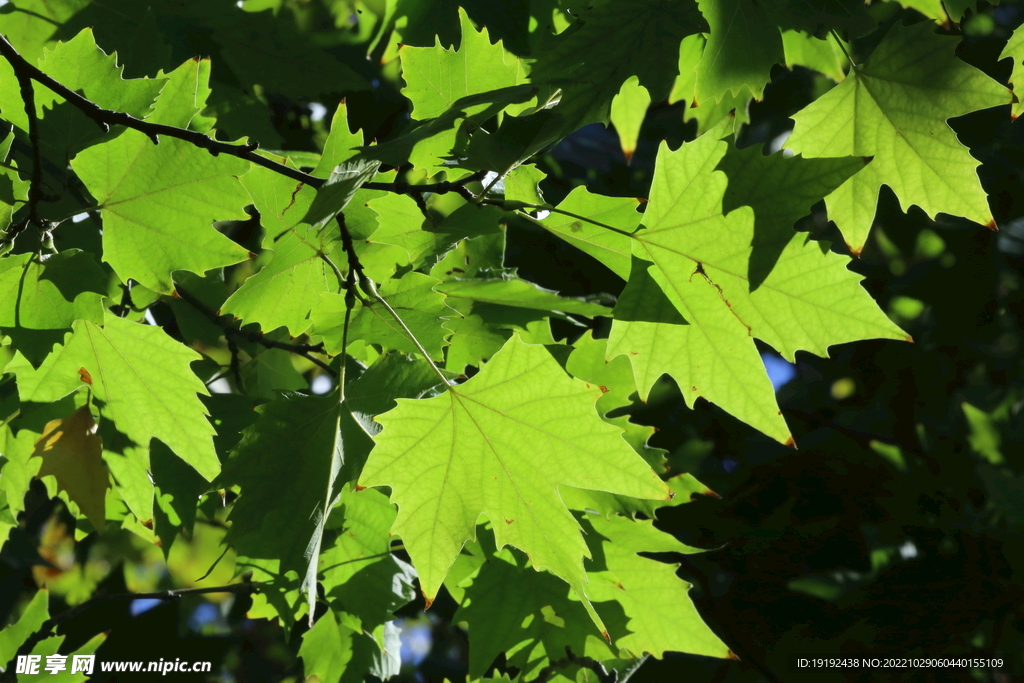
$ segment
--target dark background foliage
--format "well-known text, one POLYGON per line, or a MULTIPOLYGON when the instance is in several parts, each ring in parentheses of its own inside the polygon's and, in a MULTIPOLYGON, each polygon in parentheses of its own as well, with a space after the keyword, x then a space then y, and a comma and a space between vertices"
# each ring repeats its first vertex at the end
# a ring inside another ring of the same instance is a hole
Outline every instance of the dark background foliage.
MULTIPOLYGON (((933 222, 915 208, 905 215, 885 192, 868 245, 853 266, 882 307, 916 339, 914 345, 875 340, 834 347, 828 360, 801 354, 793 367, 766 351, 779 399, 800 450, 784 448, 703 401, 689 411, 673 382, 663 379, 635 420, 659 426, 652 444, 669 450, 672 472, 691 472, 720 495, 665 511, 659 525, 691 545, 714 550, 686 558, 679 573, 696 584, 692 593, 703 617, 741 659, 738 663, 678 655, 645 664, 633 681, 1024 681, 1024 530, 1024 370, 1021 329, 1024 301, 1024 122, 1010 120, 1005 106, 951 122, 978 160, 1000 232, 944 216, 933 222), (799 672, 790 666, 794 654, 936 656, 965 653, 1007 659, 1005 673, 971 670, 799 672), (985 415, 971 424, 965 402, 985 415)), ((222 138, 251 135, 270 148, 316 150, 326 124, 315 115, 321 106, 330 113, 345 94, 353 123, 380 141, 400 131, 409 120, 382 42, 369 60, 360 58, 373 34, 372 11, 384 2, 265 2, 279 12, 271 30, 275 49, 264 57, 305 60, 308 83, 286 82, 263 91, 253 86, 252 64, 243 48, 216 43, 218 22, 229 22, 234 3, 210 2, 211 7, 162 20, 136 0, 96 1, 55 30, 66 38, 91 25, 102 48, 118 50, 128 77, 155 72, 196 53, 213 56, 216 106, 222 138), (359 70, 335 73, 314 47, 359 70), (350 86, 316 92, 327 76, 350 86)), ((301 680, 301 665, 290 646, 305 626, 287 632, 265 620, 246 618, 249 598, 218 604, 196 597, 147 607, 129 603, 103 605, 66 624, 69 646, 86 641, 100 623, 111 635, 101 651, 103 659, 211 659, 225 681, 301 680)), ((652 105, 635 156, 628 166, 613 131, 595 123, 570 136, 542 157, 544 199, 554 204, 578 184, 616 196, 646 196, 659 141, 675 146, 697 134, 694 122, 684 123, 685 104, 652 105)), ((571 295, 618 292, 619 284, 582 253, 527 224, 511 223, 506 261, 527 279, 571 295)), ((40 558, 51 560, 61 534, 59 505, 38 485, 28 495, 25 521, 0 554, 0 623, 37 584, 40 558)), ((450 621, 456 604, 443 594, 425 616, 420 602, 406 606, 405 680, 436 681, 465 675, 466 635, 450 621)), ((777 67, 763 102, 753 103, 739 144, 771 146, 793 126, 789 116, 809 102, 824 78, 799 67, 791 71, 777 67)), ((1005 83, 1011 64, 996 61, 1007 36, 1024 18, 1019 6, 984 7, 964 22, 960 57, 1005 83)), ((463 0, 471 17, 520 55, 530 50, 529 19, 555 2, 463 0)), ((403 41, 414 46, 454 41, 456 0, 445 0, 412 9, 403 41)), ((799 226, 845 249, 821 208, 799 226)), ((124 593, 124 573, 109 570, 89 586, 124 593)), ((85 571, 90 551, 88 538, 64 572, 85 571)), ((174 317, 159 302, 152 313, 174 333, 174 317)), ((885 9, 887 23, 914 18, 913 10, 885 9)), ((196 550, 192 560, 200 571, 210 552, 196 550)), ((106 549, 108 556, 132 557, 132 548, 106 549)), ((870 39, 853 45, 855 55, 871 51, 870 39)), ((14 22, 17 15, 0 6, 0 21, 14 22)))

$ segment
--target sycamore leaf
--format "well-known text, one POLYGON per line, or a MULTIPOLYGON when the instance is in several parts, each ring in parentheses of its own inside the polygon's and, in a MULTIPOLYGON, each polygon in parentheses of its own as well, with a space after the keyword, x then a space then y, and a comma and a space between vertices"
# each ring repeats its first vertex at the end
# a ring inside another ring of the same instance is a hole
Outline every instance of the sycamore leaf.
POLYGON ((842 83, 794 115, 795 127, 785 146, 806 157, 874 157, 863 169, 825 198, 830 218, 836 223, 853 253, 861 252, 875 215, 880 186, 887 185, 894 191, 904 209, 917 204, 930 218, 941 212, 964 217, 984 225, 995 225, 977 173, 978 162, 958 140, 946 121, 953 117, 1010 102, 1010 92, 982 72, 960 60, 954 51, 959 38, 935 34, 931 21, 910 26, 894 25, 866 63, 853 69, 842 83))
POLYGON ((332 609, 328 609, 302 637, 302 642, 299 648, 299 656, 303 661, 303 672, 306 680, 319 681, 319 683, 338 683, 348 668, 354 656, 353 647, 354 631, 337 620, 332 609))
POLYGON ((583 12, 572 26, 548 41, 532 66, 531 80, 536 83, 549 83, 563 88, 563 102, 558 108, 570 107, 579 113, 578 122, 604 119, 608 104, 630 76, 637 75, 639 84, 648 90, 653 101, 661 100, 666 96, 676 75, 676 48, 684 37, 705 30, 705 24, 692 0, 636 0, 631 2, 610 2, 597 5, 583 12), (660 49, 653 51, 643 47, 655 45, 660 49))
POLYGON ((402 63, 402 76, 406 83, 401 92, 412 101, 411 117, 419 121, 440 116, 460 98, 528 82, 522 60, 505 50, 501 43, 491 44, 486 27, 476 30, 462 7, 458 9, 462 37, 459 49, 445 49, 438 38, 434 47, 426 48, 402 46, 399 52, 402 63))
POLYGON ((246 429, 225 465, 220 480, 225 485, 239 484, 242 492, 231 513, 232 526, 225 541, 235 546, 240 555, 267 560, 280 559, 281 573, 294 569, 303 578, 302 587, 309 597, 311 614, 316 595, 317 563, 327 516, 341 495, 341 484, 355 477, 372 444, 368 436, 346 407, 339 403, 337 391, 323 396, 288 393, 259 408, 257 421, 246 429))
POLYGON ((1013 61, 1013 66, 1009 81, 1014 90, 1017 100, 1013 103, 1012 114, 1015 118, 1024 113, 1024 29, 1019 29, 1013 32, 999 58, 1001 61, 1010 57, 1013 61))
POLYGON ((113 141, 90 148, 78 156, 73 163, 75 170, 100 204, 104 222, 104 257, 124 280, 131 278, 158 292, 169 293, 173 290, 170 273, 175 270, 185 270, 199 274, 216 267, 233 264, 248 258, 248 251, 213 229, 213 221, 246 218, 243 209, 249 198, 234 176, 244 173, 249 165, 244 161, 226 156, 214 157, 182 140, 165 139, 156 147, 144 134, 127 131, 113 141))
POLYGON ((339 505, 331 514, 327 523, 324 547, 319 560, 319 571, 325 597, 331 604, 342 609, 351 617, 347 621, 361 631, 374 630, 394 618, 393 612, 416 598, 415 569, 392 554, 390 531, 397 513, 384 494, 372 489, 353 491, 346 489, 339 505))
POLYGON ((205 417, 207 413, 197 394, 207 394, 205 386, 192 372, 189 363, 200 359, 200 355, 175 341, 158 327, 135 323, 108 314, 102 327, 84 320, 76 321, 67 344, 50 354, 38 370, 23 366, 18 374, 18 388, 22 401, 52 402, 83 386, 89 386, 94 396, 103 402, 98 412, 105 421, 110 419, 135 447, 147 449, 152 438, 158 438, 209 481, 221 469, 211 440, 214 430, 205 417))
POLYGON ((644 228, 633 236, 634 265, 627 288, 617 302, 608 355, 628 354, 633 364, 641 397, 646 397, 655 380, 665 371, 675 378, 689 406, 700 395, 782 443, 792 440, 752 338, 762 339, 791 361, 798 349, 825 356, 830 345, 866 338, 906 339, 858 284, 860 277, 846 269, 847 260, 792 230, 793 222, 808 211, 808 207, 850 172, 849 163, 838 163, 832 170, 796 158, 764 157, 752 151, 728 167, 750 171, 731 188, 734 194, 724 203, 728 182, 725 173, 713 170, 726 154, 727 145, 711 132, 671 153, 663 142, 658 158, 649 203, 643 219, 644 228))
POLYGON ((528 203, 542 205, 543 201, 539 185, 546 177, 545 173, 532 164, 523 164, 515 168, 503 178, 504 194, 506 200, 515 201, 522 201, 528 203))
POLYGON ((660 659, 667 650, 720 658, 735 658, 730 651, 702 620, 688 595, 690 585, 675 575, 676 565, 669 565, 640 556, 640 552, 660 553, 667 552, 691 554, 703 551, 682 544, 670 535, 655 528, 651 520, 632 520, 616 516, 606 518, 590 515, 586 520, 596 534, 587 535, 591 545, 601 541, 600 555, 605 566, 590 568, 588 590, 593 587, 593 598, 601 609, 606 601, 616 601, 628 617, 628 634, 613 641, 620 650, 620 657, 630 654, 636 658, 647 652, 660 659))
POLYGON ((335 220, 335 217, 345 209, 363 184, 375 175, 380 163, 374 160, 352 158, 337 165, 332 169, 324 184, 318 190, 302 221, 318 229, 323 229, 335 220))
POLYGON ((338 290, 341 284, 333 270, 318 253, 323 251, 337 263, 345 263, 341 242, 325 231, 306 229, 287 230, 274 246, 274 253, 271 262, 248 279, 223 304, 222 311, 250 323, 259 323, 265 332, 286 326, 291 336, 298 336, 307 331, 311 324, 308 315, 324 293, 338 290))
MULTIPOLYGON (((19 649, 31 636, 39 631, 50 616, 49 611, 50 591, 45 588, 37 590, 17 621, 0 631, 0 659, 6 663, 14 660, 19 649)), ((56 680, 60 683, 80 683, 89 677, 83 672, 70 673, 70 667, 55 676, 45 670, 47 657, 62 652, 59 660, 70 662, 75 655, 92 655, 104 642, 107 634, 101 634, 92 638, 72 652, 61 651, 61 646, 65 639, 65 635, 54 635, 43 639, 33 647, 30 654, 39 656, 40 670, 36 675, 18 674, 18 681, 56 680)))
MULTIPOLYGON (((68 42, 59 42, 51 49, 45 50, 37 63, 41 70, 72 90, 80 93, 103 108, 127 113, 143 119, 152 111, 153 103, 166 83, 164 79, 122 79, 122 68, 116 64, 116 54, 107 55, 97 46, 91 29, 84 29, 68 42)), ((83 149, 86 143, 98 141, 103 134, 96 124, 69 105, 62 105, 63 101, 57 94, 47 88, 36 88, 35 99, 37 115, 42 118, 41 142, 52 150, 61 150, 61 156, 83 149), (53 125, 58 117, 62 125, 53 125), (63 113, 55 115, 59 108, 63 113)), ((21 99, 19 89, 0 88, 0 109, 6 119, 22 130, 28 130, 28 120, 21 99)))
MULTIPOLYGON (((448 332, 442 325, 443 318, 456 313, 444 304, 445 296, 432 288, 441 281, 427 275, 411 272, 400 278, 386 280, 379 292, 435 360, 442 360, 444 339, 448 332)), ((418 348, 400 324, 384 306, 372 299, 358 304, 352 313, 349 328, 349 340, 359 339, 393 350, 409 353, 419 353, 418 348)), ((345 295, 328 293, 323 296, 319 304, 310 314, 314 323, 313 340, 323 339, 328 354, 335 355, 341 352, 346 312, 345 295)))
MULTIPOLYGON (((573 343, 573 349, 565 364, 566 370, 569 374, 592 385, 598 385, 603 393, 596 406, 599 414, 607 422, 623 429, 625 439, 657 473, 664 471, 664 461, 666 450, 648 447, 647 441, 656 431, 654 427, 631 422, 629 418, 637 388, 634 374, 628 360, 621 356, 607 361, 607 339, 593 339, 590 329, 573 343), (616 417, 608 417, 614 410, 616 417)), ((606 493, 576 490, 572 493, 602 496, 611 495, 606 493)), ((645 501, 657 506, 662 501, 645 501)))
POLYGON ((361 486, 389 486, 400 511, 393 532, 400 534, 419 573, 423 594, 431 602, 464 543, 473 539, 478 516, 485 514, 494 526, 499 546, 512 545, 524 550, 537 568, 546 568, 567 581, 584 602, 595 623, 601 623, 586 597, 582 559, 588 554, 578 526, 558 496, 559 485, 611 491, 640 498, 669 498, 669 490, 621 438, 620 430, 599 420, 593 406, 601 391, 568 377, 543 347, 527 345, 514 336, 473 378, 435 398, 415 401, 399 400, 397 408, 376 419, 385 426, 360 478, 361 486))
POLYGON ((624 82, 618 93, 613 99, 611 104, 610 115, 611 122, 614 126, 628 166, 634 154, 642 125, 651 101, 649 91, 639 84, 637 77, 633 76, 624 82))
POLYGON ((695 98, 697 73, 697 66, 702 58, 707 40, 703 35, 699 34, 685 37, 679 47, 679 74, 668 97, 669 104, 682 101, 689 104, 683 111, 683 120, 687 122, 693 120, 697 122, 698 135, 704 133, 730 114, 734 115, 734 128, 738 129, 741 123, 750 123, 748 105, 752 97, 749 87, 742 87, 736 95, 725 93, 717 102, 715 98, 705 99, 699 106, 695 98))
MULTIPOLYGON (((507 305, 521 308, 579 314, 586 316, 607 316, 610 310, 598 304, 560 296, 555 292, 542 288, 524 280, 517 279, 452 279, 437 285, 434 289, 455 300, 464 299, 486 303, 507 305)), ((450 302, 456 308, 462 310, 458 301, 450 302)))
POLYGON ((348 121, 348 110, 346 100, 341 100, 332 118, 330 131, 327 139, 324 143, 323 152, 317 165, 312 172, 314 176, 327 178, 337 166, 357 155, 357 149, 364 142, 362 133, 351 131, 348 121))
POLYGON ((789 30, 782 33, 786 65, 790 69, 797 65, 806 67, 820 72, 839 82, 845 79, 845 70, 849 63, 848 59, 838 44, 834 36, 829 35, 822 39, 817 38, 804 32, 789 30))
POLYGON ((638 201, 632 198, 610 197, 591 193, 584 187, 576 187, 555 208, 584 218, 583 219, 557 212, 552 212, 539 222, 541 226, 598 260, 624 280, 628 279, 630 270, 630 238, 627 233, 633 233, 639 225, 642 215, 637 211, 638 201))
POLYGON ((32 254, 16 254, 0 260, 0 327, 19 327, 33 329, 69 329, 75 320, 81 319, 99 323, 104 319, 101 300, 106 293, 106 277, 90 254, 69 248, 41 262, 32 254))
MULTIPOLYGON (((15 168, 0 167, 0 236, 4 233, 11 224, 14 213, 26 202, 30 183, 28 179, 23 180, 15 168)), ((0 131, 7 137, 0 145, 0 161, 10 166, 11 162, 8 157, 15 136, 10 134, 12 130, 11 125, 0 123, 0 131)), ((4 88, 4 84, 0 81, 0 91, 4 88)))
MULTIPOLYGON (((247 218, 243 210, 250 200, 248 194, 236 179, 249 169, 249 162, 228 155, 214 156, 182 140, 165 138, 155 145, 145 134, 128 129, 112 140, 85 150, 72 161, 72 166, 102 210, 104 258, 125 282, 129 277, 157 292, 168 294, 173 291, 171 271, 185 270, 199 274, 210 269, 243 261, 249 256, 248 251, 213 229, 213 221, 247 218)), ((177 89, 158 99, 149 121, 171 125, 185 125, 194 112, 196 89, 177 89)))
MULTIPOLYGON (((453 618, 454 623, 466 622, 472 645, 469 652, 469 676, 474 680, 483 675, 499 655, 504 651, 507 665, 519 668, 527 680, 533 679, 550 661, 564 658, 567 646, 575 656, 586 656, 600 661, 614 658, 617 653, 594 626, 581 603, 571 600, 565 583, 548 573, 519 565, 514 555, 507 549, 488 556, 469 586, 465 588, 465 598, 453 618)), ((602 612, 609 624, 611 637, 623 637, 627 632, 615 628, 624 626, 625 618, 617 604, 602 612)))
POLYGON ((394 351, 382 355, 356 379, 346 386, 346 401, 353 411, 373 416, 395 408, 397 398, 420 398, 439 385, 440 380, 427 361, 419 357, 411 357, 394 351))
POLYGON ((773 65, 785 61, 781 34, 764 3, 741 0, 698 0, 701 12, 710 24, 710 35, 697 68, 695 92, 695 100, 699 105, 710 98, 720 102, 725 95, 739 96, 744 87, 748 88, 756 99, 761 100, 773 65))
POLYGON ((96 434, 96 426, 87 404, 65 418, 48 422, 40 438, 35 443, 34 455, 42 456, 42 465, 37 476, 55 475, 59 489, 66 491, 70 499, 76 503, 84 514, 98 531, 103 532, 105 525, 105 497, 109 484, 109 472, 103 461, 101 439, 96 434))
MULTIPOLYGON (((342 624, 361 633, 374 631, 394 618, 393 612, 415 598, 415 569, 391 554, 390 529, 397 512, 384 495, 374 490, 353 491, 351 486, 345 486, 341 493, 341 501, 332 509, 324 528, 318 564, 318 574, 325 601, 336 611, 342 624)), ((294 570, 283 570, 281 559, 240 555, 236 565, 253 571, 253 580, 266 583, 265 588, 255 598, 249 617, 278 619, 289 631, 307 610, 307 603, 301 599, 299 573, 294 570)))

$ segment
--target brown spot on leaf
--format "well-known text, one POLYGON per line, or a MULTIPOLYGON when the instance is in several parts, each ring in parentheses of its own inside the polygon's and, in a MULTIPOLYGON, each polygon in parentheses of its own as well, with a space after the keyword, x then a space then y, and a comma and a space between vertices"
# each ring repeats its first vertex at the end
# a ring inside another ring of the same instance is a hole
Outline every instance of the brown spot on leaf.
POLYGON ((794 439, 791 435, 784 444, 786 446, 794 448, 796 451, 797 447, 794 439))
POLYGON ((846 243, 852 255, 859 258, 861 253, 862 247, 858 248, 853 247, 849 242, 846 243))
POLYGON ((599 389, 601 390, 602 394, 606 393, 609 391, 607 387, 602 385, 599 385, 599 389))
POLYGON ((639 355, 639 352, 629 352, 629 355, 633 355, 634 356, 639 355))
POLYGON ((607 630, 603 630, 602 633, 603 636, 607 642, 611 642, 611 639, 609 634, 607 630))
POLYGON ((248 258, 251 259, 255 259, 257 256, 257 254, 251 251, 249 251, 248 254, 248 258))
POLYGON ((425 602, 424 610, 426 610, 430 608, 433 603, 434 599, 428 596, 424 593, 423 594, 425 602))
POLYGON ((505 523, 508 525, 512 524, 515 520, 513 519, 504 519, 505 523))
POLYGON ((985 227, 992 231, 998 231, 998 227, 993 217, 989 222, 985 224, 985 227))
POLYGON ((722 499, 722 497, 714 491, 709 488, 703 492, 703 495, 709 496, 718 499, 722 499))
POLYGON ((140 522, 142 526, 148 529, 152 530, 154 525, 153 519, 149 519, 149 520, 142 521, 140 522))
POLYGON ((912 336, 908 335, 904 338, 904 341, 911 343, 914 343, 914 340, 912 336))
POLYGON ((82 367, 77 371, 81 381, 91 386, 92 386, 93 382, 91 375, 88 370, 82 367))
POLYGON ((625 587, 620 583, 622 582, 616 582, 616 586, 620 589, 625 591, 625 587))
POLYGON ((697 391, 697 387, 695 386, 691 386, 691 391, 697 391))
POLYGON ((698 105, 696 99, 692 100, 692 101, 689 106, 690 109, 694 109, 698 107, 698 105))
POLYGON ((736 655, 731 649, 727 651, 727 659, 736 660, 736 661, 740 661, 740 656, 736 655))
POLYGON ((357 483, 355 489, 357 492, 360 491, 365 490, 367 487, 361 485, 357 483))

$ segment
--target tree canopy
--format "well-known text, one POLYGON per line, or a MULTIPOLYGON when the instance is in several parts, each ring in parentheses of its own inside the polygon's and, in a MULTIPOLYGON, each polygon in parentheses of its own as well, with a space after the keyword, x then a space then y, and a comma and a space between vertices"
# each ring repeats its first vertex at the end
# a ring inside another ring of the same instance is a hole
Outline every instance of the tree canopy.
MULTIPOLYGON (((0 5, 0 620, 0 678, 25 681, 52 674, 18 669, 31 656, 96 655, 98 678, 112 660, 210 661, 216 680, 388 680, 641 681, 681 677, 725 681, 839 680, 850 672, 795 670, 798 655, 969 657, 949 680, 1001 681, 1024 673, 1022 424, 1021 300, 1024 233, 1020 114, 1024 59, 1020 7, 958 1, 758 0, 463 0, 12 0, 0 5)), ((914 669, 877 672, 886 680, 922 680, 914 669)))

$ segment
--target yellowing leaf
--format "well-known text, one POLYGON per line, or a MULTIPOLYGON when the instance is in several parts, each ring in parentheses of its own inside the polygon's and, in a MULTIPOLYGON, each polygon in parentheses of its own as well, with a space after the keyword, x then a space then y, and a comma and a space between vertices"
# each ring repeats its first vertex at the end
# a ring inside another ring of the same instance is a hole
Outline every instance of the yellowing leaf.
POLYGON ((102 458, 102 445, 100 437, 96 435, 97 426, 86 404, 65 418, 50 421, 45 426, 42 435, 36 442, 33 455, 41 456, 43 461, 38 477, 54 475, 59 488, 68 494, 98 531, 102 532, 105 526, 105 501, 106 491, 109 486, 109 472, 102 458))

